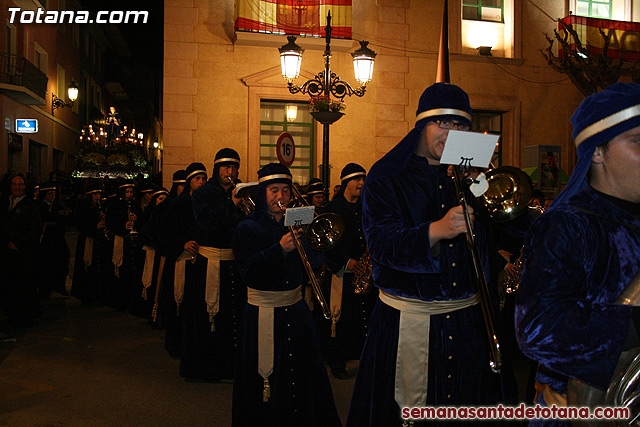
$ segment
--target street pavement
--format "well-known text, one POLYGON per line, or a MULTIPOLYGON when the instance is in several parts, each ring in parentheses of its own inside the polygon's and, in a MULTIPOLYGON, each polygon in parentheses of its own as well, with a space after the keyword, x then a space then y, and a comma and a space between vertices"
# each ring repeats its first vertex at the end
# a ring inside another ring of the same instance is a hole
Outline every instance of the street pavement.
MULTIPOLYGON (((146 320, 104 306, 85 306, 73 297, 63 298, 54 293, 51 299, 42 303, 42 317, 36 325, 8 338, 6 333, 0 333, 0 426, 189 426, 231 426, 232 383, 199 383, 187 382, 179 376, 179 360, 171 359, 164 348, 164 331, 151 328, 146 320)), ((331 378, 336 404, 344 423, 348 409, 357 363, 351 361, 348 368, 353 378, 345 380, 331 378)))

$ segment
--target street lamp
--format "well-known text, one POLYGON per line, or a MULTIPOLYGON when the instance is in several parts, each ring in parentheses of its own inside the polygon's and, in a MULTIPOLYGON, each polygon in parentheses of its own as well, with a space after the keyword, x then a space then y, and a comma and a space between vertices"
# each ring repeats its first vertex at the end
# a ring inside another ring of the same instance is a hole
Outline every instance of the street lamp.
POLYGON ((64 103, 63 99, 59 98, 54 94, 52 94, 52 115, 55 109, 67 107, 72 107, 74 102, 78 99, 78 88, 76 84, 72 82, 69 87, 67 93, 68 98, 72 102, 68 103, 64 103))
MULTIPOLYGON (((355 95, 361 97, 365 94, 366 84, 372 79, 374 59, 377 53, 368 48, 368 41, 360 41, 360 48, 352 53, 356 81, 361 85, 354 89, 349 83, 342 81, 330 68, 331 52, 330 45, 332 28, 330 24, 331 16, 329 11, 327 18, 327 25, 325 29, 326 46, 323 55, 325 62, 324 70, 320 72, 312 79, 307 81, 299 87, 292 82, 299 76, 303 49, 295 43, 296 36, 287 36, 288 43, 279 48, 281 60, 282 75, 287 81, 288 88, 291 94, 301 93, 313 96, 324 96, 328 98, 332 95, 341 100, 346 96, 355 95)), ((323 145, 321 177, 325 187, 325 199, 329 200, 328 195, 330 183, 329 176, 329 125, 342 117, 339 112, 330 117, 321 117, 317 114, 311 113, 317 121, 323 124, 323 145)))

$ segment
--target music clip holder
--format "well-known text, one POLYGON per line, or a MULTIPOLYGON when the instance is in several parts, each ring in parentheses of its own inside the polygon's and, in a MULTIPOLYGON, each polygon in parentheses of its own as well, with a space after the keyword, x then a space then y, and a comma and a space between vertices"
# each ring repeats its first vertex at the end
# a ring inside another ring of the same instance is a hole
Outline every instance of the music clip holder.
POLYGON ((309 224, 313 221, 315 208, 314 206, 304 206, 306 207, 290 208, 286 208, 285 214, 284 225, 288 227, 293 226, 298 227, 309 224))
POLYGON ((500 136, 498 135, 488 134, 477 132, 450 130, 445 145, 440 161, 441 164, 458 165, 461 170, 467 170, 473 167, 484 168, 488 167, 500 136))

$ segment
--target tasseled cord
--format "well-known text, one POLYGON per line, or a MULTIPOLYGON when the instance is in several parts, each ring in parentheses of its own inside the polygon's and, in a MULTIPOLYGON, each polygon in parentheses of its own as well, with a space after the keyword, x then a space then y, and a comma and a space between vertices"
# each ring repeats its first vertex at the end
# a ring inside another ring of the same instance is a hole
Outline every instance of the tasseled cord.
POLYGON ((215 328, 214 315, 210 313, 209 320, 211 324, 211 331, 212 333, 215 332, 215 328))
POLYGON ((157 322, 157 317, 158 307, 158 303, 154 304, 152 311, 152 315, 151 315, 153 323, 157 322))
POLYGON ((180 305, 181 305, 180 303, 176 303, 176 316, 180 316, 180 305))
POLYGON ((264 378, 263 398, 263 402, 268 402, 270 397, 270 386, 268 378, 264 378))
POLYGON ((143 287, 142 294, 142 298, 145 302, 147 299, 147 288, 145 287, 143 287))
POLYGON ((336 336, 337 321, 336 317, 332 317, 331 334, 331 338, 335 338, 336 336))

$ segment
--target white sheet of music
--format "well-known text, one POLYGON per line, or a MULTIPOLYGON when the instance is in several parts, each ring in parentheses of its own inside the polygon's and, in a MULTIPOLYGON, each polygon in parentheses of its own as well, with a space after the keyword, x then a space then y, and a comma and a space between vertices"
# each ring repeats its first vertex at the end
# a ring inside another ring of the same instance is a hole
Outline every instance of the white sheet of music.
POLYGON ((488 167, 500 136, 498 135, 488 134, 477 132, 450 130, 446 142, 440 162, 442 164, 460 165, 464 158, 470 161, 470 166, 482 168, 488 167))
POLYGON ((286 208, 285 215, 284 226, 299 226, 309 224, 313 221, 315 208, 314 206, 306 206, 308 207, 286 208))

